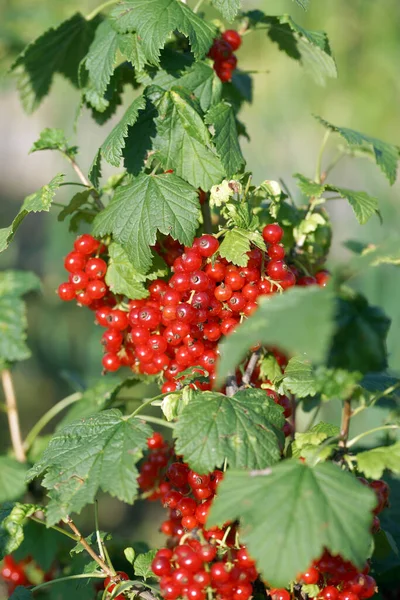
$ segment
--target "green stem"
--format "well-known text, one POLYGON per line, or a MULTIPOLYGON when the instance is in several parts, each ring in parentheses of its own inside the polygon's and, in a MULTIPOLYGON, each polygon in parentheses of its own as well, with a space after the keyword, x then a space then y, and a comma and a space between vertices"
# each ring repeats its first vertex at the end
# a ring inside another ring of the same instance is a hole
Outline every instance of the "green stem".
POLYGON ((151 416, 145 415, 138 415, 136 418, 144 420, 146 422, 157 424, 167 428, 174 429, 175 425, 163 419, 151 416))
POLYGON ((80 400, 83 393, 77 392, 65 398, 59 402, 46 412, 38 421, 27 435, 24 443, 24 447, 26 451, 30 449, 33 442, 46 425, 59 413, 70 405, 80 400))
MULTIPOLYGON (((54 525, 50 527, 50 528, 68 537, 78 543, 79 539, 79 538, 73 534, 56 525, 54 525)), ((46 527, 47 527, 46 523, 42 520, 39 518, 33 515, 28 518, 33 521, 46 527)))
POLYGON ((371 434, 384 430, 393 430, 400 429, 400 426, 396 425, 386 425, 378 427, 377 427, 368 431, 364 432, 353 438, 347 443, 347 447, 349 448, 356 444, 359 440, 371 434))
POLYGON ((74 186, 78 186, 87 188, 87 186, 82 183, 78 182, 65 182, 60 184, 60 187, 65 186, 71 185, 74 186))
POLYGON ((204 0, 199 0, 193 9, 193 12, 196 13, 197 13, 201 6, 204 0))
POLYGON ((208 234, 212 234, 212 223, 211 212, 209 203, 209 199, 207 197, 207 199, 201 207, 202 214, 203 220, 203 224, 204 232, 208 234))
POLYGON ((39 590, 54 584, 71 580, 77 579, 98 578, 105 579, 108 575, 95 572, 94 573, 82 574, 73 575, 60 578, 45 582, 30 589, 33 593, 39 590))
POLYGON ((325 170, 325 176, 327 177, 331 172, 344 157, 346 155, 341 152, 340 151, 337 155, 328 166, 325 170))
POLYGON ((98 502, 96 498, 94 505, 94 510, 95 526, 96 536, 99 552, 100 557, 105 561, 105 557, 103 544, 101 538, 99 527, 98 510, 98 502))
POLYGON ((100 13, 107 8, 117 3, 120 0, 109 0, 103 3, 86 16, 86 20, 89 21, 93 19, 100 13))
POLYGON ((137 415, 142 409, 156 401, 156 400, 163 399, 169 393, 164 393, 157 396, 147 400, 143 403, 132 413, 127 417, 125 418, 129 419, 137 415))
POLYGON ((330 130, 327 130, 322 141, 318 155, 317 160, 315 179, 316 183, 322 183, 321 178, 322 160, 325 148, 329 138, 330 134, 330 130))

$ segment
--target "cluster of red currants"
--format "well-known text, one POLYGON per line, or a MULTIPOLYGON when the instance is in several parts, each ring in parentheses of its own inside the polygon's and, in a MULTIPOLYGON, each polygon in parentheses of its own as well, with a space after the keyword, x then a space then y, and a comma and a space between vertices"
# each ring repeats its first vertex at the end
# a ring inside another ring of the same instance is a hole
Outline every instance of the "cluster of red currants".
POLYGON ((53 579, 54 575, 53 569, 51 569, 46 573, 41 569, 31 557, 29 557, 20 561, 16 561, 12 555, 6 555, 3 560, 0 572, 0 577, 3 579, 7 586, 8 594, 11 595, 18 586, 30 586, 38 583, 37 580, 38 576, 44 581, 49 581, 53 579), (31 581, 29 575, 29 571, 34 568, 35 574, 35 582, 31 581))
POLYGON ((241 45, 242 41, 240 34, 234 30, 227 30, 221 34, 221 38, 215 39, 208 55, 214 62, 214 70, 222 82, 227 82, 231 81, 233 72, 236 68, 237 64, 237 58, 234 53, 241 45))
POLYGON ((381 480, 374 480, 370 482, 366 479, 362 477, 358 477, 359 481, 364 485, 371 488, 375 493, 377 497, 377 504, 374 510, 374 517, 372 529, 373 533, 377 533, 380 529, 380 520, 378 516, 388 505, 389 501, 389 486, 385 481, 381 480))

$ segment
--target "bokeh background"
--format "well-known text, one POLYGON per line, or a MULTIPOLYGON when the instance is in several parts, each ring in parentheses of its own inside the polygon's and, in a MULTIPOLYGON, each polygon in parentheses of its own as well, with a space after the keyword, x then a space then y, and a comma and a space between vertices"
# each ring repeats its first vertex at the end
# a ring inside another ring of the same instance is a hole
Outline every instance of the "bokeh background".
MULTIPOLYGON (((309 12, 305 13, 291 0, 243 0, 244 9, 261 8, 271 14, 289 13, 305 28, 327 30, 340 75, 320 88, 302 69, 297 62, 280 53, 262 31, 247 36, 238 54, 240 69, 254 72, 253 104, 244 106, 240 119, 246 123, 251 141, 241 144, 256 183, 266 179, 283 179, 294 195, 298 194, 291 174, 298 172, 313 177, 318 150, 325 131, 311 115, 316 114, 339 126, 346 126, 400 145, 400 4, 398 0, 312 0, 309 12)), ((48 214, 30 215, 22 225, 9 249, 0 256, 0 268, 32 269, 43 281, 42 293, 29 298, 29 342, 33 357, 15 368, 14 379, 21 411, 22 429, 25 434, 41 414, 63 397, 100 377, 100 333, 90 312, 59 301, 54 291, 64 277, 62 258, 71 248, 74 238, 57 220, 58 208, 48 214)), ((87 112, 83 111, 74 130, 79 94, 60 78, 56 78, 52 93, 35 114, 30 116, 24 115, 13 81, 6 72, 19 51, 44 30, 79 10, 86 14, 98 4, 95 0, 0 0, 0 67, 3 75, 0 84, 0 227, 7 226, 17 212, 24 198, 47 182, 58 172, 64 172, 71 181, 76 180, 72 171, 59 155, 47 152, 28 155, 29 150, 44 127, 63 127, 72 142, 80 147, 79 162, 84 171, 89 167, 97 149, 115 122, 111 121, 101 128, 91 121, 87 112)), ((360 228, 345 201, 335 201, 329 209, 336 231, 330 261, 346 261, 348 254, 342 243, 348 238, 377 243, 392 232, 398 232, 400 223, 399 182, 390 188, 382 173, 368 160, 347 158, 339 164, 329 181, 345 187, 366 191, 380 199, 383 225, 376 219, 360 228)), ((357 287, 367 293, 371 302, 381 305, 393 320, 389 341, 390 370, 400 372, 400 274, 397 267, 382 267, 356 281, 357 287)), ((101 529, 115 529, 130 539, 145 539, 151 543, 157 541, 156 523, 162 518, 152 506, 130 508, 104 497, 100 504, 101 529), (144 511, 153 511, 151 525, 143 519, 144 511)), ((9 444, 5 416, 0 414, 0 450, 9 444)), ((57 202, 67 202, 74 192, 74 188, 61 188, 57 202)), ((385 409, 377 409, 369 419, 374 424, 383 418, 385 409)), ((324 408, 326 417, 338 418, 337 405, 324 408)), ((131 392, 133 399, 149 393, 140 385, 131 392)), ((333 139, 327 150, 327 158, 334 156, 336 144, 333 139)), ((89 513, 83 514, 89 528, 89 513)), ((367 425, 360 416, 359 427, 367 425)))

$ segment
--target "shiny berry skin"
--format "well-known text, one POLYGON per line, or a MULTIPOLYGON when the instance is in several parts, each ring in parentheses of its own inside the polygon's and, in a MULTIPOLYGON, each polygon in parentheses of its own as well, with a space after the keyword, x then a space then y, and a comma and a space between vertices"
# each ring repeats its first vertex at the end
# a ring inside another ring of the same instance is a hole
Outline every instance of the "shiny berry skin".
POLYGON ((135 351, 136 355, 138 359, 142 362, 147 363, 152 361, 154 357, 154 353, 150 346, 146 345, 137 345, 135 351))
POLYGON ((138 320, 138 325, 149 330, 153 330, 159 325, 160 321, 160 317, 159 312, 155 309, 150 307, 146 307, 139 311, 138 320))
POLYGON ((228 285, 222 284, 216 288, 214 294, 216 299, 220 302, 224 302, 228 301, 231 297, 233 292, 232 288, 228 285))
POLYGON ((210 484, 210 479, 209 475, 204 474, 200 474, 192 470, 190 470, 188 474, 188 482, 192 489, 206 487, 210 484))
POLYGON ((89 281, 86 288, 87 293, 92 300, 97 300, 103 298, 107 292, 107 287, 103 280, 99 279, 94 279, 89 281))
MULTIPOLYGON (((112 578, 108 577, 104 579, 104 587, 108 592, 112 592, 116 586, 116 583, 112 582, 112 578)), ((117 571, 116 574, 120 581, 126 581, 130 579, 128 575, 124 572, 120 571, 117 571)))
POLYGON ((330 278, 330 274, 327 270, 324 270, 320 271, 315 274, 315 278, 319 286, 324 287, 328 284, 330 278))
POLYGON ((74 273, 85 270, 86 260, 86 256, 80 252, 72 251, 65 257, 64 262, 64 266, 67 271, 71 273, 74 273))
POLYGON ((75 290, 84 290, 86 287, 88 283, 89 279, 87 275, 84 271, 76 271, 78 272, 70 273, 68 280, 69 278, 69 283, 70 283, 74 286, 75 290))
POLYGON ((76 290, 73 284, 69 283, 70 282, 66 282, 60 284, 57 291, 59 298, 64 301, 71 301, 75 298, 76 294, 76 290))
POLYGON ((85 271, 87 275, 88 275, 90 279, 102 279, 105 275, 107 271, 107 263, 103 259, 99 258, 89 258, 86 264, 85 271))
POLYGON ((339 596, 339 591, 336 587, 332 586, 327 586, 322 589, 320 593, 320 597, 324 600, 338 600, 339 596))
POLYGON ((218 63, 215 63, 216 67, 215 70, 217 75, 221 81, 221 82, 225 83, 226 82, 230 82, 232 79, 232 70, 229 68, 219 68, 217 67, 218 63))
POLYGON ((192 530, 198 526, 198 522, 195 516, 193 515, 190 515, 183 517, 181 523, 184 528, 188 530, 192 530))
POLYGON ((159 449, 164 447, 164 439, 162 435, 158 432, 154 432, 151 437, 150 436, 147 440, 147 444, 148 448, 153 450, 155 449, 159 449))
POLYGON ((197 291, 206 291, 208 287, 209 283, 208 277, 206 275, 203 271, 198 270, 191 273, 190 280, 190 289, 197 291))
POLYGON ((185 464, 175 462, 171 464, 167 472, 167 476, 170 481, 174 485, 178 488, 183 488, 187 485, 189 469, 185 464))
POLYGON ((163 305, 166 306, 175 306, 180 302, 181 298, 180 293, 175 290, 168 288, 170 289, 167 289, 163 296, 163 305))
POLYGON ((183 254, 181 259, 182 261, 183 270, 187 272, 192 272, 197 270, 201 268, 202 264, 202 257, 199 252, 195 250, 191 250, 183 254))
POLYGON ((268 248, 267 253, 270 258, 274 260, 281 260, 284 258, 285 254, 285 250, 282 244, 271 244, 268 248))
POLYGON ((197 506, 195 513, 195 516, 198 522, 203 525, 206 523, 209 511, 211 507, 211 500, 208 500, 197 506))
POLYGON ((150 298, 153 299, 159 300, 163 299, 163 298, 165 294, 168 289, 168 284, 164 281, 158 279, 154 281, 149 285, 148 289, 150 293, 150 298))
POLYGON ((105 370, 112 372, 117 371, 121 366, 121 362, 117 354, 112 353, 108 353, 103 356, 102 360, 102 364, 105 370))
POLYGON ((206 269, 205 267, 205 272, 208 277, 214 281, 219 282, 224 280, 226 269, 225 265, 219 262, 215 262, 213 266, 211 263, 207 264, 206 269))
POLYGON ((176 600, 181 594, 181 586, 172 582, 171 582, 164 584, 166 585, 161 588, 162 590, 162 594, 165 600, 176 600))
POLYGON ((272 600, 290 600, 291 597, 289 592, 285 589, 272 589, 269 591, 270 597, 271 595, 272 600))
POLYGON ((97 251, 100 245, 99 241, 89 234, 83 234, 76 239, 74 243, 74 247, 75 251, 80 252, 86 255, 90 255, 97 251))
POLYGON ((109 312, 107 319, 109 326, 120 331, 124 330, 128 327, 129 323, 128 318, 128 313, 124 311, 118 309, 114 309, 109 312))
POLYGON ((226 59, 216 61, 215 64, 215 68, 217 72, 219 71, 228 70, 232 71, 236 69, 237 63, 237 58, 234 54, 226 59))
POLYGON ((242 289, 245 283, 245 278, 238 272, 240 271, 230 271, 226 274, 225 278, 224 283, 230 286, 233 291, 237 291, 242 289))
POLYGON ((151 564, 151 569, 155 575, 160 577, 164 575, 169 575, 171 572, 171 564, 169 559, 163 556, 159 556, 154 558, 151 564))
POLYGON ((309 276, 302 276, 304 277, 300 277, 297 281, 297 284, 298 286, 307 287, 311 285, 315 285, 317 284, 317 280, 313 277, 309 276))
POLYGON ((343 591, 339 593, 338 600, 359 600, 359 596, 350 591, 343 590, 343 591))
POLYGON ((264 279, 259 282, 258 286, 260 294, 261 295, 268 295, 272 294, 277 291, 277 289, 275 285, 266 279, 264 279))
POLYGON ((226 568, 226 564, 223 562, 215 562, 211 567, 211 577, 212 581, 216 584, 225 583, 229 581, 230 577, 230 573, 226 568))
POLYGON ((149 341, 150 337, 150 335, 149 330, 143 327, 135 326, 137 327, 132 327, 130 334, 131 339, 133 344, 136 345, 144 345, 149 341))
POLYGON ((236 586, 235 590, 233 594, 233 600, 248 600, 251 596, 253 592, 252 584, 244 582, 236 586))
POLYGON ((105 327, 109 327, 109 324, 107 319, 112 309, 109 307, 104 305, 102 306, 96 310, 95 317, 96 317, 96 321, 100 326, 105 327))
POLYGON ((123 341, 123 336, 121 332, 115 329, 108 329, 102 334, 101 342, 109 352, 118 352, 121 348, 123 341))
POLYGON ((279 244, 283 236, 283 229, 276 223, 274 224, 270 224, 265 226, 262 231, 262 235, 265 242, 269 244, 279 244))
POLYGON ((196 247, 201 256, 207 258, 211 257, 219 248, 219 243, 217 239, 213 236, 208 234, 205 234, 199 238, 196 247))
POLYGON ((286 273, 285 277, 280 281, 280 284, 283 289, 288 289, 296 285, 296 278, 292 271, 288 270, 286 273))
POLYGON ((188 600, 205 600, 206 596, 206 592, 204 591, 200 585, 194 585, 194 584, 189 586, 185 596, 188 600))
POLYGON ((186 291, 190 289, 190 275, 185 272, 180 273, 176 273, 170 278, 169 284, 172 288, 178 292, 182 292, 186 291))
POLYGON ((245 297, 240 293, 238 292, 234 292, 228 302, 228 305, 233 312, 238 313, 242 312, 243 311, 245 307, 247 302, 245 297))
POLYGON ((212 58, 217 61, 223 59, 225 59, 232 55, 232 47, 229 43, 222 39, 219 39, 214 41, 213 45, 210 50, 209 55, 212 58))
POLYGON ((237 50, 241 45, 242 41, 242 39, 239 33, 235 30, 226 30, 222 35, 222 39, 228 43, 231 47, 233 51, 237 50))
POLYGON ((197 506, 197 505, 196 501, 192 498, 188 497, 183 497, 178 503, 176 507, 177 511, 183 516, 195 515, 194 514, 196 510, 197 506))
POLYGON ((255 562, 249 555, 246 548, 242 546, 237 552, 236 559, 239 566, 246 568, 252 566, 256 563, 255 562))
POLYGON ((90 295, 86 290, 85 290, 78 292, 76 295, 76 300, 78 305, 84 306, 88 306, 93 302, 93 298, 90 295))
POLYGON ((320 575, 319 571, 315 568, 311 566, 308 570, 299 576, 299 580, 303 583, 309 585, 307 584, 314 585, 312 584, 317 584, 319 579, 320 575))
POLYGON ((285 278, 287 271, 287 266, 285 262, 281 261, 270 260, 267 265, 266 270, 269 277, 274 280, 279 281, 283 280, 285 278))

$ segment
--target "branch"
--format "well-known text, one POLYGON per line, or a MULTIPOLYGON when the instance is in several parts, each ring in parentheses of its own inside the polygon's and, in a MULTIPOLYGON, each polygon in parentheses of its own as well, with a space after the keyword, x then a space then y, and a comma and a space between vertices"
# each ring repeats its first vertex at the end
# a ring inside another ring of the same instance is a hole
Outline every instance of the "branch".
MULTIPOLYGON (((79 166, 74 159, 69 154, 63 154, 69 160, 72 167, 76 173, 78 177, 84 186, 88 188, 92 188, 90 181, 86 177, 79 166)), ((91 190, 91 194, 94 199, 97 206, 99 210, 103 210, 104 206, 99 197, 97 193, 91 190)))
POLYGON ((6 402, 9 430, 13 449, 16 459, 21 463, 26 462, 26 455, 24 450, 20 427, 18 411, 15 393, 12 379, 10 371, 8 369, 4 369, 1 374, 3 388, 6 402))
POLYGON ((251 378, 259 360, 261 352, 261 350, 258 350, 254 352, 250 358, 248 363, 244 374, 242 378, 242 384, 241 388, 242 388, 250 384, 251 378))
POLYGON ((339 447, 346 448, 349 434, 351 415, 352 417, 351 403, 351 399, 349 398, 344 401, 342 413, 342 419, 340 433, 339 447))
POLYGON ((232 374, 229 374, 226 380, 226 394, 228 397, 232 397, 238 390, 239 389, 236 376, 234 373, 230 373, 232 374))
POLYGON ((103 559, 99 556, 96 553, 89 545, 70 517, 66 517, 64 520, 77 537, 79 542, 86 551, 108 576, 112 578, 116 577, 115 571, 107 565, 103 559))

